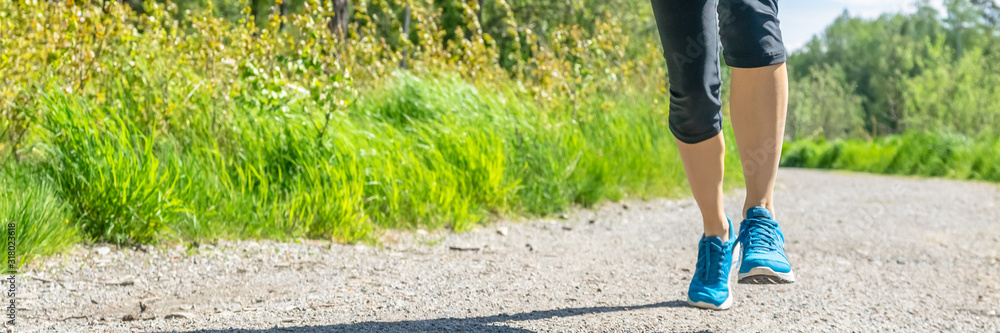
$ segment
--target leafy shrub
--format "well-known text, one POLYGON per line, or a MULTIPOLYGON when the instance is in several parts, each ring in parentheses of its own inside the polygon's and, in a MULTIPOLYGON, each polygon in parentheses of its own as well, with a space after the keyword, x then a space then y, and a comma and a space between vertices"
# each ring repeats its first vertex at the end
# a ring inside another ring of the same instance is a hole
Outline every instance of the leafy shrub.
POLYGON ((864 124, 862 102, 861 97, 853 93, 853 90, 847 82, 842 69, 837 66, 825 66, 812 69, 809 75, 791 82, 788 111, 786 123, 786 135, 793 138, 808 138, 823 137, 828 140, 836 138, 852 138, 864 136, 864 124))
POLYGON ((865 140, 801 140, 785 143, 781 162, 781 166, 819 168, 831 168, 878 173, 930 176, 993 181, 1000 181, 997 172, 996 163, 1000 154, 1000 140, 990 137, 971 138, 947 132, 927 133, 914 132, 902 135, 884 137, 869 141, 865 140))

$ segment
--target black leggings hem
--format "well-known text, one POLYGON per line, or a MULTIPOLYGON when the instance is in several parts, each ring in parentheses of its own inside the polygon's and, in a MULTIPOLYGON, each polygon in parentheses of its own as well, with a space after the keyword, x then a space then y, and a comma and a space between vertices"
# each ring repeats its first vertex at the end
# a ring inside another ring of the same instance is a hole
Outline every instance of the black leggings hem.
POLYGON ((679 133, 682 131, 676 130, 673 126, 669 126, 669 128, 676 139, 686 144, 697 144, 712 138, 716 136, 722 132, 721 123, 718 123, 713 129, 706 133, 694 136, 689 136, 684 133, 679 133))
POLYGON ((736 68, 757 68, 769 66, 786 62, 786 56, 784 52, 780 52, 778 53, 770 54, 758 57, 740 58, 735 57, 723 56, 725 60, 726 65, 736 68))

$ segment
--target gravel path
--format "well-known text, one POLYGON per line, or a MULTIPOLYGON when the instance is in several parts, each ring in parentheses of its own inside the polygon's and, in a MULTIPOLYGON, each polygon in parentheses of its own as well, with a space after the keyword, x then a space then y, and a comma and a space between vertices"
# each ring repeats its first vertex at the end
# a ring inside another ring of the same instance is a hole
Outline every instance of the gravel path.
MULTIPOLYGON (((788 240, 786 247, 798 280, 795 284, 774 286, 735 285, 735 306, 724 313, 686 307, 685 292, 694 267, 700 228, 699 215, 692 199, 616 202, 550 219, 504 222, 463 234, 391 232, 380 247, 322 242, 282 243, 267 241, 221 242, 192 249, 109 249, 98 246, 79 247, 69 254, 47 258, 18 280, 18 332, 314 332, 473 331, 477 332, 706 331, 728 332, 803 331, 1000 332, 1000 187, 992 184, 791 169, 782 169, 778 179, 777 213, 788 240)), ((739 217, 743 191, 733 191, 726 200, 729 216, 739 217)))

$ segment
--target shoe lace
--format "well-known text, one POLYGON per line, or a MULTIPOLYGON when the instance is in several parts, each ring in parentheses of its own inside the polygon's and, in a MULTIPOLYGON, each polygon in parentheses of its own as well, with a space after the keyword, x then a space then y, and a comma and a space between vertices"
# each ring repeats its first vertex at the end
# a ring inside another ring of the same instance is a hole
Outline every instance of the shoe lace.
POLYGON ((768 220, 758 218, 748 219, 741 227, 739 238, 747 241, 744 250, 747 253, 768 253, 780 250, 781 240, 777 230, 777 223, 768 220))
POLYGON ((707 241, 702 240, 699 244, 698 258, 696 270, 697 276, 701 281, 712 281, 718 278, 722 273, 721 263, 725 257, 725 253, 720 245, 707 241))

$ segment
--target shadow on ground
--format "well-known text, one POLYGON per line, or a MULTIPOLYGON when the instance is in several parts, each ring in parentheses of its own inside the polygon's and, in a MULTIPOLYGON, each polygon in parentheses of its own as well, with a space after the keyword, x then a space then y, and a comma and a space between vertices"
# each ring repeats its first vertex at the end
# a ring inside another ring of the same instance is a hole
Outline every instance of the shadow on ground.
POLYGON ((457 331, 466 332, 481 332, 524 333, 533 331, 524 329, 504 326, 504 322, 517 321, 525 321, 542 319, 634 310, 650 308, 666 308, 687 307, 686 302, 679 300, 634 306, 621 306, 589 307, 534 311, 515 314, 501 314, 489 316, 466 318, 445 318, 421 320, 386 322, 366 322, 345 324, 314 326, 282 327, 254 330, 242 329, 206 330, 190 331, 190 333, 249 333, 282 332, 302 333, 311 332, 453 332, 457 331))

